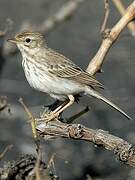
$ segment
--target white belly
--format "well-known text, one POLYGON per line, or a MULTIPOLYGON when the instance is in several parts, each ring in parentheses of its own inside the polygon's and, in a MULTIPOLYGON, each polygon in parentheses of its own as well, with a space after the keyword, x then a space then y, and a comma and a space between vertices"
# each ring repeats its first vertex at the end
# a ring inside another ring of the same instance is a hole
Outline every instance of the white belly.
MULTIPOLYGON (((38 69, 37 68, 34 64, 31 64, 29 67, 29 72, 26 67, 24 68, 25 74, 26 77, 30 85, 31 86, 36 89, 43 92, 47 93, 53 96, 66 96, 70 94, 76 94, 82 92, 83 92, 84 88, 83 86, 70 80, 62 78, 59 78, 52 75, 50 77, 48 72, 44 73, 42 73, 42 70, 38 69), (36 68, 36 72, 35 73, 35 68, 36 68)), ((23 65, 24 67, 24 64, 23 65)))

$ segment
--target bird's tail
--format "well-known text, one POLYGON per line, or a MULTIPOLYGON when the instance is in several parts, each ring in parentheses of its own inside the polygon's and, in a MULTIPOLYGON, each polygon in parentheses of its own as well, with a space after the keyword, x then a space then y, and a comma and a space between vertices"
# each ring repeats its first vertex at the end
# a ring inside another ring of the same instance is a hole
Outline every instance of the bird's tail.
POLYGON ((118 111, 126 117, 127 119, 132 120, 134 120, 129 116, 124 112, 124 111, 109 100, 105 97, 95 90, 90 88, 87 88, 86 90, 86 94, 97 98, 101 100, 109 105, 118 111))

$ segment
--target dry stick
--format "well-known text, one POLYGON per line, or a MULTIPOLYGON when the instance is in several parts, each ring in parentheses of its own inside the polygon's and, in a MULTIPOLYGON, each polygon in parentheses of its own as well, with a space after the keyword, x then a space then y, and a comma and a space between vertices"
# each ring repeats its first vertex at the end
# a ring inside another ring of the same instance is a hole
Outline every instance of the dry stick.
POLYGON ((36 123, 35 119, 27 107, 24 103, 22 98, 20 98, 19 101, 23 107, 28 116, 28 120, 29 119, 31 123, 32 131, 34 139, 38 138, 37 137, 37 132, 35 126, 36 128, 36 123))
POLYGON ((133 1, 133 2, 127 9, 124 16, 120 19, 116 25, 112 28, 105 39, 103 39, 103 40, 100 47, 98 51, 94 57, 90 62, 87 68, 87 72, 88 72, 92 75, 94 75, 99 71, 101 70, 101 67, 109 50, 112 45, 117 39, 119 36, 121 32, 127 25, 127 24, 135 18, 135 1, 133 1))
POLYGON ((50 169, 52 165, 52 167, 53 169, 56 174, 55 162, 54 164, 54 159, 56 155, 56 153, 53 153, 50 158, 48 163, 47 168, 50 169))
MULTIPOLYGON (((126 10, 122 2, 120 1, 122 0, 112 0, 114 4, 122 16, 125 14, 126 10)), ((127 26, 128 26, 129 30, 130 31, 132 36, 135 36, 135 23, 134 22, 130 22, 127 26)))
POLYGON ((35 141, 35 143, 37 147, 36 146, 37 150, 37 161, 35 165, 34 171, 36 175, 36 180, 41 180, 39 169, 41 157, 41 152, 39 143, 38 138, 36 126, 36 122, 35 119, 32 114, 24 103, 22 98, 20 98, 19 101, 23 107, 28 116, 29 121, 30 119, 31 124, 32 134, 35 141))
POLYGON ((108 150, 112 151, 118 156, 119 160, 131 166, 135 167, 135 150, 131 144, 124 140, 118 137, 114 136, 110 134, 106 131, 100 130, 102 129, 95 130, 88 128, 79 124, 70 124, 63 123, 59 121, 54 121, 47 123, 48 124, 41 122, 37 122, 37 128, 39 131, 41 136, 45 139, 47 138, 48 140, 48 135, 49 135, 54 138, 59 137, 68 138, 78 140, 83 140, 91 142, 99 146, 101 146, 108 150))
POLYGON ((37 159, 34 169, 36 176, 36 180, 41 180, 40 172, 39 171, 41 158, 41 151, 40 148, 37 155, 37 159))
POLYGON ((40 143, 36 128, 36 123, 35 119, 32 114, 24 103, 22 98, 20 98, 19 101, 23 107, 25 111, 28 116, 29 121, 30 119, 31 124, 32 134, 35 142, 37 154, 37 156, 40 150, 40 143))
POLYGON ((101 28, 100 32, 103 33, 105 32, 107 26, 107 22, 109 15, 109 4, 108 0, 104 0, 104 7, 105 11, 104 14, 104 18, 101 28))
POLYGON ((7 145, 4 150, 0 155, 0 160, 4 157, 7 152, 13 147, 12 143, 11 145, 7 145))

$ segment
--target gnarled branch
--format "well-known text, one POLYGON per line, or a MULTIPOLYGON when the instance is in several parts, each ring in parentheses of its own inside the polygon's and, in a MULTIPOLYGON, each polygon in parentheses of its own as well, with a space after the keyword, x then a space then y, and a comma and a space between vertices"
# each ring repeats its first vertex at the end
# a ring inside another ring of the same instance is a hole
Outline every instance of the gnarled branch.
POLYGON ((100 129, 94 130, 86 127, 79 124, 69 124, 63 123, 57 120, 56 121, 52 121, 47 123, 43 122, 37 121, 37 127, 36 127, 39 133, 39 135, 45 139, 54 138, 58 137, 69 138, 77 140, 83 140, 91 142, 99 146, 101 146, 108 150, 113 151, 113 153, 117 155, 118 159, 128 165, 135 167, 135 150, 131 144, 124 140, 118 137, 112 135, 107 132, 100 129))

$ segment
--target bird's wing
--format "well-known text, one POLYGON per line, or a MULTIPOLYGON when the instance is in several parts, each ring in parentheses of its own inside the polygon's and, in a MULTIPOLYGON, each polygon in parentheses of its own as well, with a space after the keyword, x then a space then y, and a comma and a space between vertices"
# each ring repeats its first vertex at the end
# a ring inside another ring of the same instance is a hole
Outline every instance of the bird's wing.
POLYGON ((84 71, 70 60, 62 55, 56 52, 53 52, 53 56, 49 55, 49 71, 52 75, 53 74, 58 77, 63 78, 70 79, 79 83, 93 87, 98 87, 103 88, 105 87, 92 76, 88 73, 84 71))

